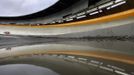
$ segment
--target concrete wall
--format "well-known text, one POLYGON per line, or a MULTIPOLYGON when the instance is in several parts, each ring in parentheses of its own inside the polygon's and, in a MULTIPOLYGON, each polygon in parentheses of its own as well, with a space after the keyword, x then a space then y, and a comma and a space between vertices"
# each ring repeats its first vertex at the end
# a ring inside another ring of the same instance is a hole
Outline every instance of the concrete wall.
MULTIPOLYGON (((115 27, 123 26, 129 26, 134 24, 134 17, 129 17, 131 18, 128 18, 120 20, 106 22, 95 24, 84 24, 77 26, 73 25, 75 26, 55 27, 33 27, 23 26, 25 27, 17 26, 5 26, 0 25, 0 34, 4 34, 4 32, 9 32, 13 35, 37 35, 35 36, 39 35, 37 36, 52 35, 57 35, 68 34, 72 33, 71 34, 73 33, 76 34, 75 37, 76 35, 77 37, 77 33, 82 32, 80 33, 84 32, 87 32, 87 33, 80 35, 82 34, 78 35, 79 36, 83 36, 87 35, 88 32, 88 36, 89 35, 101 35, 99 34, 103 35, 102 34, 106 35, 110 34, 108 35, 112 35, 114 34, 110 32, 109 31, 110 28, 115 27), (102 32, 98 31, 98 29, 105 29, 102 32), (91 32, 95 30, 96 30, 95 32, 91 32), (108 29, 106 29, 107 27, 108 29)), ((113 30, 112 32, 116 33, 117 34, 121 34, 121 35, 125 33, 124 32, 125 32, 127 35, 128 33, 130 34, 129 32, 131 32, 131 34, 134 34, 132 33, 134 31, 132 31, 134 27, 133 25, 131 30, 129 29, 130 27, 127 28, 127 30, 127 32, 125 31, 124 30, 126 30, 126 28, 125 27, 122 29, 120 29, 120 27, 118 32, 119 32, 121 33, 117 33, 113 30), (124 31, 123 33, 122 31, 124 31)), ((68 35, 71 36, 73 35, 68 35)), ((118 30, 118 28, 116 29, 118 30)))
POLYGON ((73 33, 70 34, 60 35, 60 37, 78 37, 89 36, 93 37, 100 36, 134 36, 134 23, 129 23, 131 24, 128 24, 120 26, 106 28, 102 29, 98 29, 96 30, 83 32, 73 33))

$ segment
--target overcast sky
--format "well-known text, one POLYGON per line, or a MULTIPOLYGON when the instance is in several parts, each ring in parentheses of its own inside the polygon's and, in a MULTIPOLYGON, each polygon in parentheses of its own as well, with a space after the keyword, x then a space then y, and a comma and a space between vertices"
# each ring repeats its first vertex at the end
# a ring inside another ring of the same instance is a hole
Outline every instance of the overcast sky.
POLYGON ((29 14, 37 12, 43 10, 56 3, 58 0, 0 0, 0 16, 11 16, 9 17, 14 16, 20 16, 29 14))

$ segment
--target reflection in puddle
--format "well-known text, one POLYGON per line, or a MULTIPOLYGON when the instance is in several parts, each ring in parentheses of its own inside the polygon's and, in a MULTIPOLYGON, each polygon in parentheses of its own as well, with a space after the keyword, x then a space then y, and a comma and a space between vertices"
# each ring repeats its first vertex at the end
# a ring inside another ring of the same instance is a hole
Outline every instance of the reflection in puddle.
POLYGON ((133 49, 134 49, 133 45, 134 45, 133 41, 127 40, 123 41, 115 40, 117 41, 111 40, 113 41, 107 40, 92 40, 82 39, 84 40, 76 39, 64 39, 60 40, 50 39, 39 38, 37 39, 36 37, 32 39, 30 38, 24 37, 26 38, 18 39, 16 41, 16 36, 14 40, 14 38, 1 40, 3 43, 0 42, 0 74, 3 75, 53 75, 116 75, 114 74, 121 75, 133 75, 134 73, 134 62, 133 57, 134 59, 133 49))
POLYGON ((0 66, 0 74, 3 75, 19 75, 17 74, 22 75, 45 75, 43 74, 50 75, 60 75, 55 72, 49 69, 37 66, 33 65, 23 64, 13 64, 11 65, 6 65, 0 66))
POLYGON ((117 74, 121 75, 123 72, 123 75, 128 75, 133 73, 134 66, 129 64, 122 63, 108 60, 101 59, 90 57, 80 56, 72 55, 54 54, 37 54, 35 55, 25 55, 21 56, 7 57, 0 60, 0 65, 3 65, 1 66, 0 67, 0 74, 5 75, 24 75, 58 75, 75 75, 73 74, 82 75, 99 75, 97 74, 106 75, 113 75, 117 74))

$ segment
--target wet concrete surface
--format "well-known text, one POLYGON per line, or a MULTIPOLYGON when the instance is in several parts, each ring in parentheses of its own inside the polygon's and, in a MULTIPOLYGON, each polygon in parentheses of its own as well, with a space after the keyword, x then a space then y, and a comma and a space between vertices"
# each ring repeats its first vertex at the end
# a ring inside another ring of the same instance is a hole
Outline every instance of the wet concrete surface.
POLYGON ((114 39, 116 40, 95 39, 90 40, 88 39, 61 38, 63 39, 56 38, 54 39, 52 38, 32 37, 34 38, 29 37, 9 36, 1 36, 0 39, 0 75, 47 75, 134 75, 134 66, 133 64, 129 64, 116 61, 108 60, 92 57, 83 56, 63 54, 39 54, 43 51, 67 50, 71 50, 94 51, 105 51, 119 53, 126 55, 132 56, 133 58, 134 54, 134 46, 133 48, 134 42, 131 40, 120 40, 114 39), (35 53, 30 53, 33 52, 35 53))
MULTIPOLYGON (((26 37, 18 36, 0 36, 0 49, 3 48, 10 48, 18 46, 36 45, 40 44, 49 45, 53 45, 51 46, 55 45, 68 46, 72 46, 76 47, 77 46, 81 47, 85 47, 85 49, 83 48, 82 50, 89 50, 93 48, 100 49, 100 50, 102 49, 107 51, 121 53, 129 55, 134 55, 134 39, 132 37, 128 38, 122 37, 101 37, 97 38, 99 37, 85 38, 65 38, 49 37, 30 37, 24 36, 26 37)), ((64 47, 66 48, 62 48, 65 49, 71 49, 67 47, 64 47)), ((76 48, 71 48, 74 49, 78 49, 76 48)), ((57 49, 56 47, 55 49, 57 49)))

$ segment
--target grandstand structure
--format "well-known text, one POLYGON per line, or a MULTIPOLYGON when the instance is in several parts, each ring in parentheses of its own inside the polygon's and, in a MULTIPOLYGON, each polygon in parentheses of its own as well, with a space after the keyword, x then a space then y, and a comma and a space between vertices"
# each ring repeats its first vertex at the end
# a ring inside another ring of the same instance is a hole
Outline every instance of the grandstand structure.
POLYGON ((91 33, 89 32, 100 30, 100 31, 93 34, 86 34, 88 35, 92 35, 97 36, 101 34, 104 35, 118 36, 119 35, 125 36, 126 35, 131 36, 134 34, 132 33, 134 26, 133 27, 134 21, 134 2, 133 4, 132 0, 78 0, 68 3, 68 5, 63 2, 59 2, 48 10, 45 10, 41 12, 24 16, 16 17, 0 17, 0 34, 5 35, 28 35, 26 36, 32 35, 36 36, 55 35, 59 35, 77 33, 91 33), (56 11, 56 10, 55 6, 58 8, 60 7, 60 4, 66 5, 62 8, 56 11), (47 13, 51 12, 52 13, 50 14, 47 14, 43 12, 47 12, 47 13), (127 27, 128 33, 125 32, 127 31, 124 31, 127 27), (55 9, 55 10, 50 10, 51 8, 55 9), (105 33, 105 32, 109 32, 110 33, 105 33), (118 28, 123 27, 120 29, 118 28), (53 13, 52 12, 54 12, 55 11, 55 13, 53 13), (108 30, 111 29, 110 31, 108 30), (118 33, 120 34, 115 34, 118 33), (126 34, 121 34, 124 33, 126 34))

